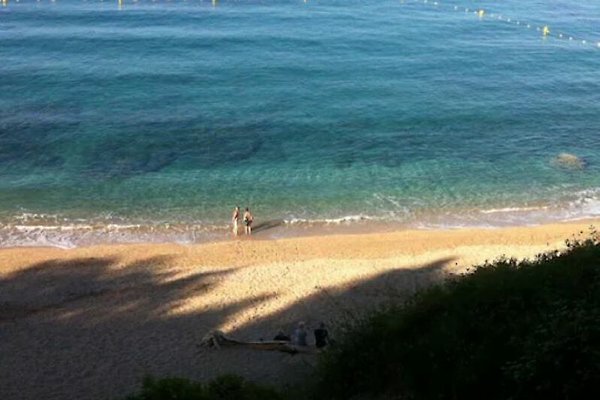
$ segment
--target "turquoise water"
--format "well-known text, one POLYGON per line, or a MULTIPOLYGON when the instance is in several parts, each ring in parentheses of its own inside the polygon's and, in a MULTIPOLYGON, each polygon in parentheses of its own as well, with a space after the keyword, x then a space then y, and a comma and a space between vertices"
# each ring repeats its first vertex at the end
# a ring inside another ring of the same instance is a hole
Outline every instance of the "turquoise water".
POLYGON ((264 1, 126 1, 45 1, 20 0, 0 7, 0 236, 3 246, 37 244, 71 245, 107 241, 167 240, 192 241, 223 233, 233 205, 251 206, 258 221, 284 220, 292 225, 360 221, 384 221, 402 226, 442 226, 523 224, 600 215, 600 8, 598 1, 473 1, 419 2, 382 0, 264 1), (552 161, 562 152, 575 154, 586 162, 583 169, 564 168, 552 161), (535 29, 548 24, 552 33, 547 39, 535 29), (482 19, 472 13, 479 8, 487 10, 482 19))

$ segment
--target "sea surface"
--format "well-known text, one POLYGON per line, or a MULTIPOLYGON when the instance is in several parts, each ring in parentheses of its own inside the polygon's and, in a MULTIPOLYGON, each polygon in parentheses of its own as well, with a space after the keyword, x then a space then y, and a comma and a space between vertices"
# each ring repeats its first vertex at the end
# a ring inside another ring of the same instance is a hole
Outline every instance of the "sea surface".
POLYGON ((251 207, 262 237, 277 237, 310 227, 380 224, 395 228, 523 225, 600 216, 600 4, 597 0, 409 1, 389 0, 157 1, 0 0, 0 246, 52 245, 66 247, 96 243, 150 241, 195 242, 225 237, 233 206, 251 207), (580 157, 580 165, 568 166, 555 160, 563 152, 580 157))

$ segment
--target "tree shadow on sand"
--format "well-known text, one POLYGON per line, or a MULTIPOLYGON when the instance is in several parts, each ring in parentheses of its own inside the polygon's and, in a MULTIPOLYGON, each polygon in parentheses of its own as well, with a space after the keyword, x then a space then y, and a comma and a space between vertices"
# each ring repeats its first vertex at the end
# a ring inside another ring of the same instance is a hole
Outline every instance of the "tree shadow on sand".
POLYGON ((288 333, 293 331, 299 321, 305 322, 308 328, 316 328, 320 322, 325 322, 332 330, 359 321, 370 312, 394 304, 403 302, 420 289, 442 281, 446 275, 443 269, 455 259, 446 257, 439 259, 420 267, 401 268, 381 273, 367 280, 358 280, 348 284, 333 288, 316 286, 314 294, 299 300, 279 312, 266 316, 241 327, 231 334, 250 340, 263 339, 270 340, 269 334, 275 333, 277 329, 282 329, 288 333))
POLYGON ((270 339, 279 327, 289 330, 302 319, 312 328, 320 321, 326 321, 333 330, 342 323, 389 302, 405 298, 419 288, 440 280, 444 276, 443 268, 453 260, 445 258, 421 267, 404 268, 378 274, 369 279, 334 288, 315 287, 314 293, 270 315, 261 315, 261 306, 278 294, 268 292, 230 300, 228 304, 216 305, 211 300, 219 290, 219 285, 239 269, 225 269, 182 273, 174 256, 159 256, 124 265, 116 258, 84 258, 69 260, 54 260, 36 264, 0 278, 0 397, 5 400, 32 398, 71 399, 121 398, 137 389, 143 376, 148 373, 159 377, 174 376, 203 380, 225 373, 236 373, 257 381, 278 384, 291 383, 309 373, 314 359, 280 353, 241 349, 204 349, 197 346, 204 334, 225 324, 238 313, 251 310, 257 315, 227 334, 247 340, 270 339))

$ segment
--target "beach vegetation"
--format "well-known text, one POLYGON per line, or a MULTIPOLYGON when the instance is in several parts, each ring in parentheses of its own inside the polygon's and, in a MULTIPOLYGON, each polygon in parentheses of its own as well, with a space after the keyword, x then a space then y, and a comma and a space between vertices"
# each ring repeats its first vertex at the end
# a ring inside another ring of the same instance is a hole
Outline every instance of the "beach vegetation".
POLYGON ((597 234, 594 230, 590 239, 567 241, 567 251, 545 253, 532 260, 518 261, 509 257, 486 263, 441 285, 421 291, 405 304, 391 306, 354 325, 319 362, 314 399, 392 398, 415 399, 456 399, 475 398, 498 399, 559 399, 600 398, 600 247, 597 234))
POLYGON ((140 392, 127 398, 127 400, 239 400, 282 400, 283 398, 276 390, 269 387, 250 382, 241 377, 234 375, 224 375, 206 383, 197 382, 181 378, 172 378, 156 379, 150 376, 145 378, 140 392))

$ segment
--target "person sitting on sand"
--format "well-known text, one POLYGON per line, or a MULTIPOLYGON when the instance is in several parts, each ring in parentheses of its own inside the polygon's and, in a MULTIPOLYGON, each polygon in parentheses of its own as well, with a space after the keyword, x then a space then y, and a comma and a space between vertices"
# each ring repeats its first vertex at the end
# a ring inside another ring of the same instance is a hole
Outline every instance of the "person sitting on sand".
POLYGON ((290 337, 283 332, 283 330, 279 330, 277 334, 274 338, 273 340, 278 341, 284 341, 288 342, 291 341, 290 337))
POLYGON ((322 348, 329 344, 329 334, 324 323, 322 322, 321 322, 318 328, 314 330, 315 342, 315 344, 317 348, 322 348))
POLYGON ((240 219, 240 210, 239 206, 236 206, 233 212, 232 217, 233 233, 236 237, 238 234, 238 223, 240 219))
POLYGON ((300 321, 297 328, 294 332, 292 340, 292 344, 299 346, 308 346, 307 339, 307 332, 305 328, 305 323, 300 321))
POLYGON ((253 216, 249 210, 249 208, 246 208, 244 213, 243 220, 245 227, 245 231, 246 235, 251 235, 252 231, 253 216))

